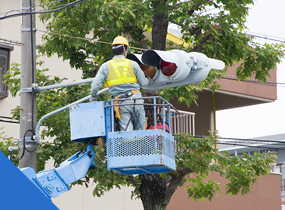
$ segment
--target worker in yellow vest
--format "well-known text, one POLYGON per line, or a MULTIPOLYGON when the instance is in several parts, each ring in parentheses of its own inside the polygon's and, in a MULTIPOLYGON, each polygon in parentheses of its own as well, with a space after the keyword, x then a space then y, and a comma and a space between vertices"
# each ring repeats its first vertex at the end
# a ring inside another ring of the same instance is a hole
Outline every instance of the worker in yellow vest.
MULTIPOLYGON (((101 86, 104 81, 106 81, 106 84, 109 88, 109 92, 112 98, 122 99, 125 98, 138 98, 142 97, 140 90, 139 92, 140 87, 149 85, 152 81, 152 79, 146 76, 138 64, 134 61, 130 60, 126 58, 128 51, 130 48, 127 39, 121 36, 117 36, 113 41, 112 46, 112 51, 114 55, 113 59, 110 60, 102 64, 91 85, 91 101, 97 100, 97 93, 101 86)), ((122 131, 143 130, 145 127, 145 113, 143 105, 129 105, 127 106, 119 106, 119 116, 117 112, 116 114, 118 119, 120 130, 122 131)), ((124 104, 133 103, 129 99, 124 101, 119 101, 120 104, 124 104)), ((143 100, 135 100, 136 103, 141 104, 143 103, 143 100)))

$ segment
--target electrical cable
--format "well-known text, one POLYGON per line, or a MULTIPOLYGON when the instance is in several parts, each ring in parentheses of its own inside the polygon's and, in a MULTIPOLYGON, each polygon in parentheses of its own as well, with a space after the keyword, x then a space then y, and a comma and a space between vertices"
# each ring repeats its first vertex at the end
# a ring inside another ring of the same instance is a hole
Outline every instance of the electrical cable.
POLYGON ((0 17, 0 20, 6 19, 8 18, 20 16, 34 14, 42 14, 54 12, 67 8, 79 3, 82 3, 88 0, 79 0, 74 2, 73 2, 59 8, 51 10, 39 12, 40 11, 29 12, 16 14, 4 16, 5 17, 0 17))
MULTIPOLYGON (((35 76, 34 70, 35 72, 34 59, 34 40, 33 23, 33 14, 30 14, 30 28, 31 46, 31 62, 32 80, 32 84, 34 84, 35 80, 34 78, 35 76)), ((34 88, 32 88, 32 117, 31 125, 32 133, 32 140, 35 133, 34 124, 34 115, 35 95, 36 94, 34 88)), ((30 10, 32 13, 32 0, 30 0, 30 10)))
POLYGON ((253 32, 247 31, 242 32, 246 35, 248 35, 258 38, 260 38, 273 41, 280 42, 285 42, 285 38, 283 38, 275 37, 263 34, 253 32))
POLYGON ((25 44, 17 41, 4 39, 2 38, 0 38, 0 43, 2 43, 6 44, 20 46, 25 44))
POLYGON ((12 117, 0 116, 0 122, 14 123, 20 123, 17 121, 10 121, 14 119, 12 117), (4 119, 8 119, 10 120, 2 120, 4 119), (3 119, 1 119, 2 117, 3 119))
MULTIPOLYGON (((102 41, 98 40, 94 40, 90 38, 85 38, 73 36, 71 35, 58 33, 54 32, 46 31, 38 29, 37 31, 45 33, 48 33, 56 35, 61 36, 72 38, 79 39, 83 40, 92 41, 96 43, 108 44, 111 45, 111 43, 109 42, 102 41)), ((144 51, 149 49, 134 47, 131 48, 133 49, 142 50, 144 51)))
MULTIPOLYGON (((238 143, 229 143, 221 142, 217 142, 217 144, 227 145, 240 146, 248 147, 253 148, 260 148, 270 150, 285 150, 285 147, 273 148, 275 147, 267 147, 262 145, 258 145, 254 146, 255 145, 249 145, 238 143)), ((221 150, 226 150, 229 148, 220 148, 222 149, 218 149, 221 150)))
POLYGON ((84 153, 86 151, 88 146, 93 142, 91 141, 95 141, 92 139, 90 140, 89 140, 87 144, 85 146, 83 150, 84 153))
POLYGON ((18 124, 20 122, 14 121, 4 120, 0 119, 0 122, 11 123, 17 123, 18 124))
MULTIPOLYGON (((285 139, 284 141, 273 140, 259 139, 251 139, 235 138, 219 137, 218 136, 218 140, 221 139, 228 140, 232 140, 247 141, 261 142, 280 143, 285 143, 285 139)), ((199 138, 206 138, 203 136, 196 135, 192 137, 199 138)))
MULTIPOLYGON (((242 141, 255 141, 260 142, 277 143, 275 144, 263 144, 261 143, 257 145, 252 145, 255 143, 250 143, 246 144, 246 143, 235 142, 231 142, 227 143, 228 142, 223 142, 217 141, 217 144, 229 145, 240 146, 255 148, 261 148, 271 150, 285 150, 285 146, 280 147, 276 148, 267 146, 265 145, 277 146, 277 144, 285 144, 285 141, 281 141, 267 140, 249 139, 245 139, 231 138, 227 138, 219 137, 218 140, 221 139, 232 140, 234 139, 242 141)), ((193 137, 198 138, 205 138, 205 136, 194 135, 193 137)), ((222 148, 223 150, 227 150, 229 148, 222 148)), ((176 136, 180 136, 179 134, 176 136)))
POLYGON ((263 142, 278 143, 285 143, 285 139, 284 141, 273 140, 257 139, 250 139, 234 138, 218 137, 218 139, 231 140, 247 141, 263 142))
MULTIPOLYGON (((245 81, 240 81, 243 82, 253 83, 257 84, 271 86, 275 86, 280 85, 278 86, 282 87, 284 86, 285 88, 285 83, 271 82, 272 81, 263 82, 256 80, 247 80, 245 81)), ((227 76, 222 76, 219 78, 224 79, 238 81, 239 81, 236 76, 235 76, 225 75, 227 76)))
MULTIPOLYGON (((0 20, 12 17, 24 15, 27 15, 31 13, 34 14, 41 14, 53 12, 69 7, 75 5, 73 4, 81 3, 88 0, 79 0, 74 2, 60 5, 56 5, 58 6, 52 8, 52 10, 42 11, 38 11, 30 12, 15 14, 7 16, 8 13, 15 11, 21 11, 21 9, 17 10, 11 10, 7 12, 0 13, 1 14, 5 14, 4 17, 0 17, 0 20), (57 7, 59 8, 55 9, 53 9, 57 7)), ((285 38, 283 38, 275 37, 263 34, 247 31, 242 32, 246 35, 249 35, 258 38, 279 42, 284 42, 285 40, 285 38)), ((60 2, 62 2, 62 0, 58 0, 58 1, 49 2, 45 3, 46 5, 55 3, 60 2)), ((39 6, 43 7, 43 4, 39 4, 37 5, 32 6, 34 7, 39 6)), ((31 9, 31 6, 30 8, 27 9, 31 9)))
MULTIPOLYGON (((42 8, 45 9, 44 5, 52 4, 64 1, 62 0, 58 0, 60 1, 55 1, 49 2, 42 4, 38 4, 33 6, 34 8, 37 7, 37 6, 42 8)), ((22 9, 17 9, 19 10, 11 10, 7 12, 4 12, 0 13, 1 16, 3 13, 6 18, 6 15, 13 12, 17 12, 21 13, 22 11, 22 9)), ((60 7, 67 5, 69 4, 67 2, 66 4, 58 5, 55 7, 53 8, 60 7)), ((30 7, 31 8, 26 8, 26 10, 30 10, 32 8, 30 7)), ((48 10, 47 8, 46 10, 48 10)), ((41 9, 40 11, 42 11, 41 9)))
MULTIPOLYGON (((35 146, 35 149, 31 150, 28 150, 25 144, 25 146, 22 147, 28 152, 31 153, 35 151, 36 151, 37 147, 37 143, 35 146)), ((30 129, 32 130, 27 130, 29 131, 33 134, 31 135, 34 135, 33 131, 34 133, 34 130, 30 129)), ((32 141, 33 140, 33 136, 31 136, 32 141)), ((24 140, 23 139, 23 141, 24 141, 24 140)))
POLYGON ((10 119, 14 119, 12 117, 0 116, 0 118, 10 119))
MULTIPOLYGON (((66 34, 59 33, 47 31, 42 30, 38 29, 37 31, 45 33, 48 33, 56 35, 61 36, 72 38, 83 40, 90 41, 92 41, 104 44, 111 44, 110 42, 106 42, 97 40, 94 40, 90 38, 86 38, 78 37, 66 34)), ((146 50, 145 48, 144 50, 146 50)))
MULTIPOLYGON (((269 149, 269 148, 270 147, 259 146, 255 146, 242 144, 236 143, 225 143, 217 142, 217 144, 228 145, 239 146, 243 146, 252 148, 256 148, 269 149)), ((223 152, 223 150, 227 151, 228 148, 222 148, 218 150, 222 150, 223 152)), ((270 148, 270 149, 274 149, 275 151, 275 148, 270 148)))
MULTIPOLYGON (((257 146, 256 143, 252 143, 248 142, 248 144, 240 142, 222 142, 218 141, 217 144, 228 145, 238 146, 242 146, 252 148, 261 148, 269 150, 285 150, 285 145, 284 147, 285 142, 270 140, 265 140, 261 142, 267 141, 267 144, 261 143, 260 142, 257 146)), ((230 148, 221 148, 222 150, 226 150, 230 148)), ((252 141, 252 139, 247 139, 247 141, 252 141)), ((257 139, 256 141, 258 141, 257 139)))
POLYGON ((7 12, 4 12, 0 13, 0 15, 5 14, 4 17, 6 17, 6 15, 12 12, 17 12, 21 13, 22 10, 20 9, 16 10, 11 10, 7 12))
POLYGON ((8 152, 10 153, 10 160, 14 161, 18 161, 22 159, 25 153, 26 149, 25 145, 26 141, 25 143, 26 139, 25 141, 26 135, 28 132, 32 132, 32 130, 27 130, 24 134, 23 141, 23 145, 22 154, 20 158, 19 159, 15 159, 12 157, 13 153, 12 155, 13 150, 8 152))

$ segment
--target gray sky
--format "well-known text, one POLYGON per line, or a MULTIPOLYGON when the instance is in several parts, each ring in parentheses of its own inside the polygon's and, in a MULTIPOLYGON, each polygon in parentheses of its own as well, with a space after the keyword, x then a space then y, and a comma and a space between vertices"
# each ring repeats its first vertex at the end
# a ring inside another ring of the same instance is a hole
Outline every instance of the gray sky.
MULTIPOLYGON (((277 88, 277 101, 270 103, 259 105, 257 105, 217 112, 217 128, 219 131, 219 135, 223 137, 244 138, 249 138, 270 135, 285 133, 285 86, 277 88)), ((270 37, 275 37, 285 39, 285 28, 284 24, 285 20, 285 14, 284 10, 285 6, 285 0, 257 0, 254 6, 252 6, 247 20, 248 31, 260 34, 268 35, 270 37)), ((277 66, 277 82, 281 83, 285 83, 285 59, 282 60, 284 61, 277 66)), ((263 42, 271 43, 271 41, 263 39, 257 39, 258 42, 265 43, 263 42)))

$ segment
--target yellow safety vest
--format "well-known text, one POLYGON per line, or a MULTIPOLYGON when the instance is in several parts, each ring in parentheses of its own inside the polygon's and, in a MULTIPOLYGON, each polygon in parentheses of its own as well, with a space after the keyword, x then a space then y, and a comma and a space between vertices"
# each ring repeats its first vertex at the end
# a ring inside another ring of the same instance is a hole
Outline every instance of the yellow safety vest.
POLYGON ((107 80, 106 85, 109 87, 116 85, 118 85, 130 83, 135 83, 137 82, 136 75, 135 75, 132 63, 132 61, 128 59, 124 58, 115 58, 107 62, 109 70, 109 72, 106 82, 107 80))

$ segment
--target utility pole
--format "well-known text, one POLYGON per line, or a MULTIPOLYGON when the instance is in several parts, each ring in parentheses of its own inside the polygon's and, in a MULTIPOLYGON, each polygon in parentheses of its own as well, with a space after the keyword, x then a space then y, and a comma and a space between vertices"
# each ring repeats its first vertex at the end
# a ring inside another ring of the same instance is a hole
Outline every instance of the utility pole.
MULTIPOLYGON (((35 28, 35 14, 28 14, 22 16, 21 33, 21 42, 25 44, 21 48, 21 90, 30 88, 30 91, 21 91, 20 102, 20 148, 19 157, 23 156, 19 161, 19 168, 30 167, 34 168, 36 172, 37 163, 36 158, 36 153, 37 143, 33 139, 34 132, 36 124, 36 94, 32 88, 36 81, 36 51, 35 28)), ((28 12, 27 13, 34 11, 35 0, 22 0, 22 13, 28 12)))

